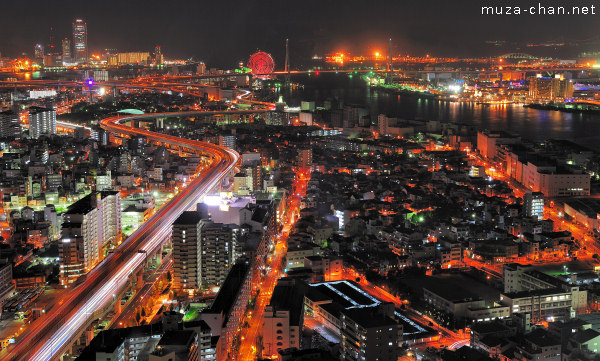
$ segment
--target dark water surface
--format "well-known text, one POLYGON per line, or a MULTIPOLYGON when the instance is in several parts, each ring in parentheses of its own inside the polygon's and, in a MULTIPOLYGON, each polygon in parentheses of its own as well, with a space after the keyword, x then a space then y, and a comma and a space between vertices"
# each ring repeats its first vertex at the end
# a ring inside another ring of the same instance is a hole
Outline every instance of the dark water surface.
POLYGON ((282 91, 283 99, 291 106, 299 106, 301 100, 315 100, 318 107, 328 98, 343 104, 359 105, 369 108, 373 120, 380 113, 404 119, 415 119, 436 120, 447 122, 471 124, 482 129, 505 130, 531 140, 543 140, 552 138, 567 139, 600 150, 600 114, 571 113, 530 109, 517 104, 499 105, 480 105, 472 103, 444 101, 415 95, 400 95, 371 89, 355 75, 351 80, 347 75, 320 74, 316 76, 294 79, 305 86, 302 88, 290 91, 282 91))

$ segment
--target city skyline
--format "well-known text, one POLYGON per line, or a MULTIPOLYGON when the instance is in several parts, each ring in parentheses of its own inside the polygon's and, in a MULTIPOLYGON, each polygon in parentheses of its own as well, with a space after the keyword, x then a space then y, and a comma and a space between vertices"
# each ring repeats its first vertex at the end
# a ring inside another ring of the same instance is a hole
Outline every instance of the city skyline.
POLYGON ((229 361, 453 361, 600 361, 600 39, 592 21, 600 12, 593 3, 526 2, 510 0, 500 6, 483 0, 403 2, 399 1, 222 2, 136 0, 95 4, 66 0, 54 5, 33 0, 28 12, 12 4, 3 9, 0 32, 0 361, 178 360, 229 361))
POLYGON ((30 12, 11 4, 5 4, 4 14, 13 14, 1 22, 0 30, 9 35, 0 39, 0 51, 7 56, 17 56, 24 52, 31 54, 36 43, 47 43, 50 36, 50 27, 54 27, 55 39, 62 39, 72 33, 71 23, 81 17, 89 26, 89 49, 95 52, 114 47, 120 51, 150 51, 157 45, 161 45, 165 53, 175 58, 197 58, 215 66, 231 66, 258 49, 270 52, 283 62, 285 38, 289 38, 291 52, 297 61, 303 61, 313 55, 339 50, 365 52, 375 48, 385 48, 388 37, 393 37, 395 52, 419 55, 431 54, 435 56, 493 56, 513 52, 530 52, 536 55, 573 56, 580 52, 592 50, 599 43, 598 35, 589 16, 520 16, 481 15, 481 3, 470 1, 459 4, 431 0, 424 3, 411 4, 389 1, 378 2, 379 6, 365 8, 355 1, 345 2, 344 6, 331 2, 307 1, 293 11, 274 2, 248 3, 241 2, 235 6, 236 12, 229 13, 223 4, 177 3, 166 5, 156 1, 143 2, 133 1, 124 3, 110 2, 101 8, 86 3, 68 2, 59 9, 39 1, 35 11, 30 12), (356 23, 344 21, 344 19, 356 19, 356 23), (167 21, 177 17, 177 22, 167 21), (211 14, 223 14, 222 18, 211 14))

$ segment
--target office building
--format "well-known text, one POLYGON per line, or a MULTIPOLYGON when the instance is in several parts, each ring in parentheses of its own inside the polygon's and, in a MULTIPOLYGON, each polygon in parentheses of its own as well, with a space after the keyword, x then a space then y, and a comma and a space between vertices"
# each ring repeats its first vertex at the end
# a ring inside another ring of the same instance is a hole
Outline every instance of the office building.
POLYGON ((73 59, 75 63, 87 63, 88 61, 87 23, 80 19, 77 19, 73 24, 73 59))
POLYGON ((60 284, 66 286, 74 281, 80 276, 88 272, 99 262, 103 259, 106 251, 110 244, 115 244, 120 241, 121 233, 121 201, 120 192, 111 191, 93 192, 71 205, 63 215, 61 238, 59 242, 60 284))
POLYGON ((21 137, 22 131, 20 123, 19 114, 13 111, 6 111, 4 112, 0 112, 0 138, 17 139, 21 137))
POLYGON ((524 203, 523 204, 524 215, 527 217, 534 217, 538 220, 543 220, 544 214, 544 194, 540 192, 536 192, 528 191, 523 198, 524 203))
POLYGON ((393 319, 384 313, 377 307, 368 307, 364 308, 352 308, 341 311, 340 319, 341 321, 341 336, 340 359, 354 361, 396 361, 399 356, 399 349, 398 345, 399 337, 399 331, 397 322, 393 319))
POLYGON ((63 65, 70 64, 72 61, 72 56, 71 43, 70 39, 66 38, 62 40, 62 59, 63 65))
POLYGON ((201 254, 199 238, 202 222, 199 212, 187 211, 181 214, 173 224, 172 231, 173 257, 174 262, 173 267, 174 272, 173 277, 173 285, 174 289, 183 290, 188 292, 192 292, 201 287, 201 270, 199 266, 201 254))
POLYGON ((56 111, 52 109, 47 108, 35 107, 29 107, 29 136, 33 139, 38 139, 42 135, 56 134, 56 111))

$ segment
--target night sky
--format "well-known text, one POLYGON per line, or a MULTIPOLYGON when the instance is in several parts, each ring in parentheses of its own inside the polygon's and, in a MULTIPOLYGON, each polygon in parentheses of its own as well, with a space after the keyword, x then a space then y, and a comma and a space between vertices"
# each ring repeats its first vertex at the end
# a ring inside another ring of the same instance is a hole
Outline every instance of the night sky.
MULTIPOLYGON (((88 22, 88 40, 92 53, 113 47, 119 51, 152 51, 155 45, 161 45, 166 58, 193 58, 205 61, 208 66, 229 67, 247 59, 249 54, 259 49, 273 53, 277 63, 283 63, 284 39, 289 36, 293 66, 298 66, 315 53, 322 54, 334 50, 343 50, 364 53, 386 49, 386 39, 391 36, 394 40, 395 52, 408 53, 415 55, 456 56, 493 56, 515 51, 543 55, 572 56, 581 51, 599 50, 600 15, 576 16, 481 16, 481 5, 506 5, 537 6, 538 1, 520 0, 427 0, 411 1, 399 0, 343 1, 339 0, 275 1, 248 0, 244 1, 164 0, 81 0, 77 1, 63 0, 48 1, 30 0, 25 2, 17 1, 2 1, 0 12, 0 52, 6 56, 16 56, 24 52, 32 54, 35 42, 48 43, 49 27, 54 25, 57 40, 70 36, 72 20, 82 18, 88 22), (539 44, 543 42, 567 42, 569 46, 557 47, 526 47, 527 42, 539 44), (493 46, 485 41, 504 40, 503 46, 493 46)), ((592 5, 593 1, 563 0, 562 5, 592 5)), ((550 6, 554 0, 545 3, 550 6)))

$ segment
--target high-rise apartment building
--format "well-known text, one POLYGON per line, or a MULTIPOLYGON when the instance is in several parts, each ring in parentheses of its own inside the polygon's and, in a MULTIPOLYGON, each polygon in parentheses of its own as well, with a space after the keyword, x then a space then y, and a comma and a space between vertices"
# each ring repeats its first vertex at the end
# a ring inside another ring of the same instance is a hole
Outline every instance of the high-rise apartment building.
POLYGON ((120 192, 110 191, 103 192, 93 192, 71 205, 63 215, 62 235, 59 241, 60 283, 65 286, 73 282, 80 276, 88 272, 100 261, 104 258, 107 245, 118 241, 121 235, 121 201, 120 192))
POLYGON ((219 286, 223 283, 231 267, 241 252, 238 241, 239 233, 239 227, 235 225, 226 225, 201 219, 200 213, 189 211, 184 213, 173 223, 172 237, 174 260, 174 275, 173 280, 174 288, 189 291, 205 287, 219 286))
POLYGON ((214 223, 210 221, 203 221, 200 233, 200 277, 201 285, 205 287, 220 286, 224 281, 232 266, 241 254, 241 249, 239 241, 240 230, 238 226, 231 224, 214 223))
POLYGON ((200 244, 198 240, 202 223, 201 215, 197 212, 191 211, 184 211, 173 224, 172 229, 173 261, 174 259, 173 269, 174 273, 173 278, 173 287, 178 290, 191 291, 200 288, 200 269, 199 265, 200 249, 200 244))
POLYGON ((34 139, 38 139, 41 135, 48 134, 56 134, 56 111, 52 109, 48 108, 36 107, 29 107, 29 136, 34 139))
POLYGON ((74 57, 73 60, 77 63, 87 63, 88 59, 88 54, 87 31, 87 23, 80 19, 77 19, 73 24, 73 43, 74 49, 73 53, 74 57))
POLYGON ((0 138, 6 138, 13 139, 20 138, 22 134, 22 130, 20 124, 19 114, 13 111, 6 111, 4 112, 0 112, 0 138))

